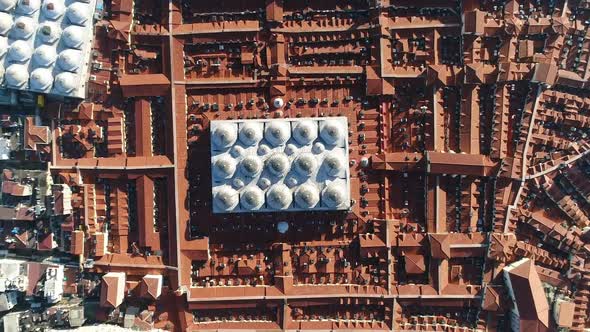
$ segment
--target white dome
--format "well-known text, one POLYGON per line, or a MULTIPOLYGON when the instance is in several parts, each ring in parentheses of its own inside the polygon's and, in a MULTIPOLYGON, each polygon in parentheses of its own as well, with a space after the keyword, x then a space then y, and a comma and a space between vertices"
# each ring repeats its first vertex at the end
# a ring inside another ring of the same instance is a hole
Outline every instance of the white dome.
POLYGON ((0 12, 0 35, 1 35, 5 36, 12 27, 14 22, 13 21, 12 15, 8 14, 9 13, 0 12))
POLYGON ((278 146, 286 143, 290 136, 290 127, 289 123, 285 122, 280 122, 274 121, 266 124, 264 135, 265 139, 273 146, 278 146))
POLYGON ((299 174, 303 176, 309 176, 314 173, 317 168, 317 162, 315 158, 312 154, 308 153, 302 153, 295 159, 294 164, 294 168, 297 172, 299 174))
POLYGON ((267 193, 267 204, 273 209, 281 210, 286 209, 289 207, 292 201, 292 196, 291 192, 288 187, 283 184, 276 184, 269 189, 267 193))
POLYGON ((236 145, 232 147, 230 151, 230 155, 235 158, 242 156, 245 153, 245 149, 242 147, 238 145, 236 145))
POLYGON ((46 22, 41 24, 38 30, 38 35, 42 42, 47 43, 54 43, 59 38, 61 34, 61 30, 59 26, 54 23, 46 22))
POLYGON ((8 51, 8 56, 12 61, 21 62, 25 62, 31 58, 32 52, 31 48, 28 43, 22 40, 18 40, 13 42, 8 51))
POLYGON ((284 105, 284 100, 282 98, 278 97, 273 100, 273 106, 278 109, 283 107, 284 105))
POLYGON ((287 155, 291 155, 295 154, 298 150, 298 147, 294 144, 287 144, 287 145, 284 150, 287 155))
POLYGON ((17 0, 0 0, 0 11, 8 11, 15 7, 17 2, 17 0))
POLYGON ((240 170, 242 174, 248 177, 254 177, 259 174, 262 170, 263 166, 263 164, 259 157, 252 155, 248 156, 247 156, 243 159, 242 160, 240 164, 240 170))
POLYGON ((55 48, 47 45, 42 45, 35 49, 33 56, 33 60, 37 65, 44 66, 50 66, 55 62, 57 58, 57 54, 55 48))
POLYGON ((291 188, 294 187, 299 184, 299 182, 297 178, 293 176, 287 178, 284 182, 287 186, 291 188))
POLYGON ((238 192, 234 189, 228 186, 224 186, 215 193, 214 198, 214 204, 217 209, 223 211, 230 211, 234 209, 238 204, 239 200, 239 196, 238 192))
POLYGON ((228 156, 222 156, 214 162, 213 169, 213 173, 216 178, 226 179, 231 178, 234 174, 236 170, 236 161, 232 158, 228 156))
POLYGON ((8 38, 6 37, 1 37, 0 35, 0 57, 3 57, 7 52, 9 48, 8 43, 8 38))
POLYGON ((282 234, 284 234, 288 231, 289 227, 289 223, 285 221, 281 221, 277 223, 277 231, 282 234))
POLYGON ((88 5, 79 2, 75 2, 67 7, 66 16, 71 23, 78 25, 85 25, 89 17, 89 10, 88 5))
POLYGON ((26 15, 30 15, 40 9, 41 1, 39 0, 20 0, 17 7, 17 11, 26 15))
POLYGON ((28 76, 28 72, 27 67, 21 64, 12 64, 6 69, 5 78, 6 83, 11 87, 20 87, 24 86, 27 82, 29 77, 28 76))
POLYGON ((345 200, 345 192, 346 190, 343 185, 336 183, 330 183, 326 187, 322 193, 322 199, 323 205, 331 208, 335 208, 343 204, 345 200))
POLYGON ((65 7, 62 0, 45 0, 42 7, 42 11, 45 17, 52 20, 56 20, 57 19, 63 15, 65 11, 65 7))
POLYGON ((267 168, 272 175, 279 176, 283 176, 289 171, 290 165, 289 159, 283 154, 277 153, 269 157, 266 162, 267 168))
POLYGON ((306 209, 315 207, 318 203, 320 198, 318 189, 314 186, 309 184, 304 184, 299 187, 295 192, 295 201, 298 206, 306 209))
POLYGON ((343 160, 338 156, 331 154, 329 154, 324 160, 324 164, 326 168, 327 172, 330 176, 336 176, 344 170, 345 164, 343 160))
POLYGON ((260 144, 262 145, 259 145, 257 152, 259 155, 263 156, 271 152, 271 148, 268 146, 264 144, 260 144))
POLYGON ((258 182, 258 186, 263 189, 267 189, 271 184, 271 182, 268 178, 262 177, 264 178, 260 178, 258 182))
POLYGON ((82 28, 77 26, 67 26, 63 31, 62 35, 62 39, 64 43, 67 47, 78 49, 82 47, 84 40, 84 33, 82 28))
POLYGON ((232 125, 228 124, 219 124, 214 130, 212 134, 212 142, 215 147, 223 149, 227 148, 236 143, 237 136, 236 131, 232 125))
POLYGON ((300 121, 295 127, 293 131, 293 136, 296 141, 300 144, 305 145, 309 144, 317 138, 317 127, 315 123, 311 121, 300 121))
POLYGON ((264 195, 263 191, 259 188, 255 186, 250 186, 243 190, 240 196, 240 202, 243 208, 249 210, 256 210, 260 208, 264 203, 264 195))
POLYGON ((75 72, 79 69, 81 62, 82 56, 80 51, 71 49, 68 49, 63 51, 58 55, 57 64, 62 70, 66 71, 75 72))
POLYGON ((32 35, 35 30, 36 24, 31 17, 22 16, 17 18, 14 22, 13 31, 13 36, 18 39, 28 39, 32 35))
POLYGON ((330 145, 334 145, 338 143, 344 136, 344 130, 340 122, 331 120, 327 120, 324 124, 320 131, 320 136, 326 143, 330 145))
POLYGON ((243 180, 239 178, 234 178, 232 181, 232 187, 236 189, 239 189, 243 188, 245 184, 243 180))
POLYGON ((262 138, 262 132, 261 127, 259 123, 247 122, 242 125, 239 134, 239 140, 244 144, 248 146, 254 145, 258 143, 262 138))
POLYGON ((30 85, 31 89, 36 90, 45 91, 50 89, 53 82, 53 78, 51 70, 44 68, 37 68, 31 72, 30 79, 30 85))
POLYGON ((312 151, 317 154, 320 154, 324 152, 325 150, 325 146, 321 142, 317 142, 313 144, 312 151))
POLYGON ((56 75, 55 78, 54 85, 55 89, 61 93, 67 94, 71 92, 76 88, 77 84, 77 76, 71 73, 67 72, 63 72, 56 75))

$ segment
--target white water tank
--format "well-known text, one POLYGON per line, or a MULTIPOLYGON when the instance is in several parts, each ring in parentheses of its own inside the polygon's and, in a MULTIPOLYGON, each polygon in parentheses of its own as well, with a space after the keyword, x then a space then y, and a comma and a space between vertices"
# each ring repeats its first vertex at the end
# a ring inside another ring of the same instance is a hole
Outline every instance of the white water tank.
POLYGON ((279 109, 283 107, 284 105, 284 100, 282 98, 278 97, 273 100, 273 104, 274 108, 279 109))

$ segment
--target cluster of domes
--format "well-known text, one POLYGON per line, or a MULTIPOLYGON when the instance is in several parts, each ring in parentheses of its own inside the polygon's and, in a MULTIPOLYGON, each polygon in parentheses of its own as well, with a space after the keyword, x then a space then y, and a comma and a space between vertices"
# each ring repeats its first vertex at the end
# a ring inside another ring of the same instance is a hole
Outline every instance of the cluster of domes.
POLYGON ((348 194, 347 125, 343 118, 288 119, 284 120, 246 120, 214 121, 211 126, 211 140, 214 207, 214 212, 281 211, 297 211, 314 209, 337 210, 348 208, 350 203, 348 194))
POLYGON ((321 192, 317 185, 311 184, 303 184, 293 190, 283 184, 278 183, 271 186, 265 191, 257 186, 248 186, 240 190, 228 185, 224 185, 218 188, 213 194, 214 206, 219 210, 225 212, 230 212, 235 209, 240 205, 242 210, 253 211, 263 209, 266 203, 266 209, 276 210, 300 209, 313 209, 321 206, 329 208, 338 208, 345 205, 347 198, 346 189, 341 183, 329 183, 321 192))
POLYGON ((93 9, 88 1, 82 0, 73 1, 59 0, 0 0, 0 60, 3 60, 2 82, 8 87, 22 90, 27 89, 43 92, 53 92, 63 95, 71 95, 81 86, 79 74, 82 74, 84 44, 91 41, 93 9))

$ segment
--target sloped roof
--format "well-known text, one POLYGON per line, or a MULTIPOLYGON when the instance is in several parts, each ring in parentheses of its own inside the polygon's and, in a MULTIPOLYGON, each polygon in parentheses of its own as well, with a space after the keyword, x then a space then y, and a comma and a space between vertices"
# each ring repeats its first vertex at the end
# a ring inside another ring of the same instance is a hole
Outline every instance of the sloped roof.
POLYGON ((431 254, 433 258, 444 259, 449 259, 451 255, 450 252, 450 247, 449 238, 448 234, 429 234, 429 238, 430 244, 431 254))
POLYGON ((160 296, 161 292, 162 284, 162 275, 145 275, 142 279, 140 286, 140 296, 145 298, 156 299, 160 296))
POLYGON ((102 280, 100 300, 100 305, 103 307, 110 307, 115 308, 119 306, 122 302, 124 297, 125 285, 125 274, 122 272, 109 272, 103 276, 102 280))
POLYGON ((541 281, 537 272, 533 261, 528 258, 524 258, 504 268, 504 271, 510 280, 515 302, 519 313, 521 327, 521 331, 547 331, 549 328, 549 306, 541 281))
POLYGON ((411 274, 421 274, 425 272, 426 270, 425 260, 423 255, 415 254, 406 254, 405 257, 405 267, 406 273, 411 274))
POLYGON ((500 297, 496 290, 492 287, 488 286, 485 289, 485 291, 482 305, 482 309, 486 310, 487 311, 497 311, 499 310, 501 305, 500 301, 500 297))

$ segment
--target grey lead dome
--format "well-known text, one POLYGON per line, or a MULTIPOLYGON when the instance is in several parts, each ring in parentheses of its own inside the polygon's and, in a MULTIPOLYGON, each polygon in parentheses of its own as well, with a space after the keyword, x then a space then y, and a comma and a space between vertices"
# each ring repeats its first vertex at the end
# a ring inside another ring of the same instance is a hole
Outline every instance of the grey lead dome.
POLYGON ((270 172, 272 174, 276 176, 284 176, 288 172, 289 168, 289 161, 287 157, 283 154, 278 153, 273 155, 268 158, 266 164, 267 164, 267 168, 270 172))
POLYGON ((337 176, 344 168, 344 163, 341 158, 335 155, 329 155, 324 159, 324 163, 326 167, 327 173, 331 176, 337 176))
POLYGON ((317 162, 315 158, 312 154, 308 153, 303 153, 296 158, 294 163, 295 165, 295 169, 300 175, 305 176, 309 176, 314 173, 317 168, 317 162))
POLYGON ((344 130, 342 127, 341 123, 333 120, 327 120, 321 130, 320 133, 321 138, 329 145, 334 145, 338 143, 342 139, 344 130))
POLYGON ((213 145, 219 148, 224 149, 229 147, 235 143, 237 138, 236 132, 233 126, 226 124, 219 124, 214 130, 212 135, 212 139, 213 145))
POLYGON ((259 188, 255 186, 250 186, 243 190, 240 197, 240 202, 242 206, 246 209, 251 210, 255 210, 260 208, 264 203, 264 195, 263 191, 259 188))
POLYGON ((259 125, 254 123, 245 123, 241 128, 239 134, 239 139, 244 145, 251 146, 257 144, 262 138, 262 134, 261 129, 259 125))
POLYGON ((293 134, 294 139, 300 144, 305 145, 309 144, 317 138, 317 128, 315 124, 311 121, 302 121, 296 125, 293 134))
POLYGON ((239 196, 238 192, 234 189, 228 186, 224 186, 218 190, 214 197, 214 203, 216 207, 223 211, 229 211, 234 209, 237 205, 239 201, 239 196))
POLYGON ((290 205, 292 201, 292 197, 291 192, 288 187, 283 184, 276 184, 269 189, 267 193, 267 203, 270 207, 274 209, 281 210, 287 209, 290 205))
POLYGON ((333 208, 335 208, 343 204, 345 199, 345 189, 342 185, 335 183, 330 183, 324 190, 322 193, 322 201, 324 205, 333 208))
POLYGON ((257 175, 261 172, 262 168, 263 167, 262 162, 259 157, 252 155, 248 156, 246 156, 240 163, 240 169, 242 173, 246 176, 251 177, 253 177, 257 175))
POLYGON ((264 137, 270 144, 274 146, 278 146, 286 143, 290 137, 290 125, 287 123, 274 121, 267 124, 266 125, 264 133, 264 137))
POLYGON ((318 190, 315 186, 308 184, 302 184, 295 192, 295 202, 299 207, 304 208, 311 208, 315 207, 318 203, 320 198, 319 199, 319 194, 318 190))
POLYGON ((234 175, 236 168, 236 164, 235 160, 231 158, 226 156, 222 156, 215 161, 214 166, 214 174, 216 177, 226 179, 231 177, 234 175))

